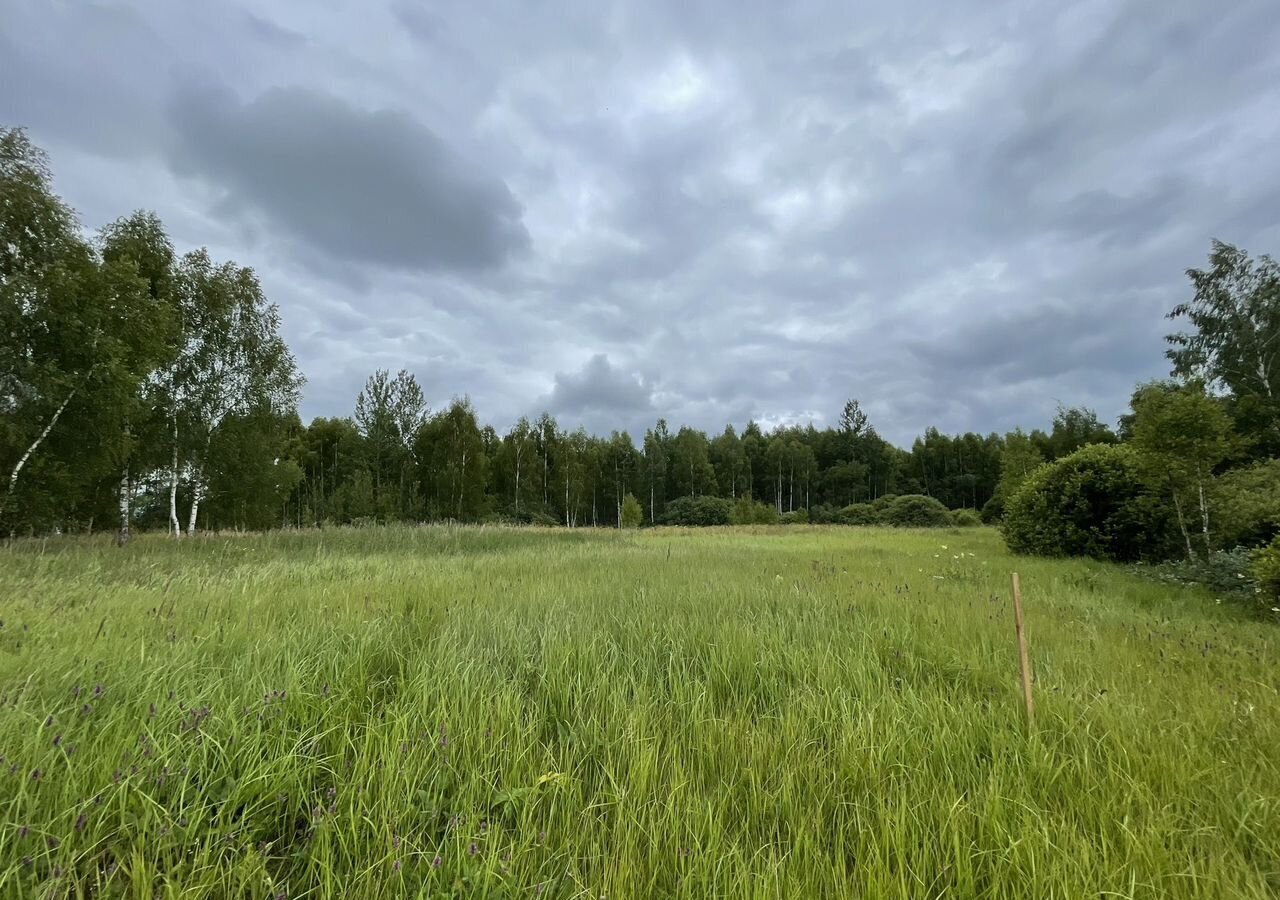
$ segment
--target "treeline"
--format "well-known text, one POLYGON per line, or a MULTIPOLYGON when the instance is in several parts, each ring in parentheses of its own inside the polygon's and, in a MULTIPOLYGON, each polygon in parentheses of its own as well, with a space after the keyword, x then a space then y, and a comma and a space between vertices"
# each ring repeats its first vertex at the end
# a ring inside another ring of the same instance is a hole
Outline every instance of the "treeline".
MULTIPOLYGON (((1176 382, 1143 387, 1116 432, 1085 408, 1062 408, 1046 430, 950 436, 930 427, 905 450, 881 438, 856 399, 847 402, 833 427, 793 426, 765 430, 753 422, 715 434, 658 421, 641 436, 617 431, 606 437, 564 428, 549 414, 522 419, 502 432, 483 422, 465 396, 433 411, 413 373, 372 373, 347 416, 301 423, 296 408, 303 380, 280 334, 279 317, 250 268, 212 260, 204 249, 178 254, 154 214, 135 212, 85 239, 74 213, 53 193, 47 160, 20 130, 0 130, 0 460, 4 477, 0 525, 7 534, 113 530, 124 540, 135 527, 173 532, 401 521, 496 521, 606 527, 734 516, 820 522, 877 522, 894 497, 920 495, 995 522, 1031 475, 1092 445, 1144 446, 1146 479, 1175 504, 1185 537, 1212 511, 1200 491, 1227 471, 1274 456, 1280 448, 1280 344, 1276 264, 1215 244, 1210 270, 1190 272, 1196 297, 1171 313, 1193 327, 1171 338, 1176 382), (1221 432, 1220 451, 1193 456, 1180 443, 1207 415, 1221 432), (1154 440, 1147 411, 1159 407, 1168 421, 1154 440), (1169 409, 1155 400, 1184 397, 1195 407, 1169 409), (1176 489, 1157 482, 1176 473, 1176 489)), ((937 514, 913 500, 898 506, 906 522, 937 514)))
MULTIPOLYGON (((751 421, 739 433, 732 425, 713 436, 686 426, 674 431, 661 419, 637 439, 623 431, 604 437, 562 428, 550 414, 521 419, 503 434, 481 422, 468 399, 457 399, 433 415, 426 408, 421 387, 410 372, 379 372, 370 377, 350 418, 317 419, 308 426, 291 423, 283 458, 297 484, 277 512, 279 523, 301 525, 329 522, 456 520, 618 527, 627 495, 637 499, 643 523, 656 524, 672 519, 669 508, 678 498, 753 498, 782 516, 803 511, 805 521, 837 521, 843 508, 889 495, 927 493, 952 508, 981 509, 997 493, 1006 438, 996 434, 948 436, 931 429, 906 452, 880 438, 854 399, 847 403, 838 428, 780 427, 766 432, 751 421)), ((1052 459, 1091 441, 1117 439, 1086 410, 1063 410, 1050 431, 1016 436, 1052 459)), ((260 520, 233 523, 254 527, 267 524, 265 512, 260 520)))

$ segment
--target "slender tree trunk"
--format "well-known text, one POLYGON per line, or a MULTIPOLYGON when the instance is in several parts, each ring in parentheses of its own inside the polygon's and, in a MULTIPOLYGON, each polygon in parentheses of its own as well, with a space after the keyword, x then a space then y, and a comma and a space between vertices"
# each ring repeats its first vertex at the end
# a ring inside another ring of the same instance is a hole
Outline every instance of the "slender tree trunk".
POLYGON ((192 496, 187 531, 188 536, 193 536, 196 532, 198 509, 204 498, 205 490, 203 474, 200 470, 195 470, 192 479, 192 496))
POLYGON ((130 540, 130 511, 131 489, 129 467, 127 461, 122 468, 122 472, 119 490, 119 504, 120 522, 116 540, 117 546, 122 546, 130 540))
POLYGON ((1212 552, 1210 529, 1210 517, 1205 494, 1203 474, 1198 473, 1197 483, 1198 501, 1201 518, 1203 540, 1207 559, 1212 552))
POLYGON ((520 459, 521 451, 518 443, 515 454, 515 487, 514 510, 518 520, 520 495, 520 459))
POLYGON ((1183 512, 1181 501, 1175 488, 1172 492, 1176 515, 1180 531, 1184 539, 1188 560, 1195 560, 1194 552, 1183 512))
POLYGON ((78 391, 78 386, 71 390, 50 419, 43 430, 29 446, 20 458, 9 476, 5 501, 0 507, 0 511, 4 510, 15 492, 20 473, 30 458, 56 425, 61 416, 78 391))
POLYGON ((655 521, 655 497, 654 480, 652 476, 652 469, 651 472, 651 481, 650 504, 650 513, 651 525, 653 525, 655 521))
POLYGON ((170 489, 169 493, 170 507, 170 533, 176 538, 180 538, 182 534, 177 509, 178 465, 178 428, 176 414, 172 421, 172 453, 170 475, 170 489))

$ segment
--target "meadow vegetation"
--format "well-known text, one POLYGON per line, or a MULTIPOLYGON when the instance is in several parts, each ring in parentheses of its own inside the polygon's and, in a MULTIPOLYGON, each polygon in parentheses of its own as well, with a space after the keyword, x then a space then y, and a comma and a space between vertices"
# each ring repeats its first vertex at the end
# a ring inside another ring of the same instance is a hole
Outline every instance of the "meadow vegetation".
POLYGON ((1199 589, 1154 582, 1107 562, 1011 557, 994 529, 777 527, 611 530, 399 526, 173 540, 143 534, 121 549, 107 537, 18 540, 0 552, 0 897, 689 897, 1273 897, 1280 889, 1280 632, 1199 589), (1020 699, 1007 573, 1021 571, 1036 675, 1037 722, 1029 730, 1020 699))

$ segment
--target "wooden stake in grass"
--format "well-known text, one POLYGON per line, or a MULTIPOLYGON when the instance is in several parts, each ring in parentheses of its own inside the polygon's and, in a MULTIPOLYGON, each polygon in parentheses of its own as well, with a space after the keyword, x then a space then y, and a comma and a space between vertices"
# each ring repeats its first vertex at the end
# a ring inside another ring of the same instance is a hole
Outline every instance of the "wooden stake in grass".
POLYGON ((1032 680, 1025 628, 1019 577, 1018 573, 1012 573, 1012 587, 1017 639, 1019 648, 1022 685, 1029 725, 1034 725, 1034 702, 1032 692, 1032 680))

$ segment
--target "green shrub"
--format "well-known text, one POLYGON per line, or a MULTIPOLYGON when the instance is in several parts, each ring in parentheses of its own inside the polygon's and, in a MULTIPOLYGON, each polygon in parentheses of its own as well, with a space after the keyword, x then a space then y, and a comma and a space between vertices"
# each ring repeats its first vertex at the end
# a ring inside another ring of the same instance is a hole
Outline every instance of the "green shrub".
POLYGON ((1227 472, 1213 481, 1208 492, 1216 543, 1223 547, 1265 545, 1280 533, 1280 459, 1272 459, 1227 472))
POLYGON ((504 514, 507 521, 514 524, 539 526, 544 527, 555 527, 561 524, 559 520, 544 512, 524 508, 518 511, 510 509, 504 514))
POLYGON ((728 499, 706 496, 690 496, 679 498, 668 503, 663 518, 664 524, 682 526, 712 526, 729 524, 734 504, 728 499))
POLYGON ((643 520, 643 512, 640 502, 629 492, 624 495, 621 511, 621 527, 629 529, 639 528, 643 520))
POLYGON ((801 524, 809 524, 809 512, 802 508, 785 513, 781 517, 781 523, 786 525, 801 524))
POLYGON ((851 525, 871 525, 877 522, 877 512, 871 503, 853 503, 839 510, 838 519, 842 524, 851 525))
POLYGON ((877 517, 884 512, 898 499, 899 495, 895 494, 886 494, 874 499, 870 504, 877 515, 877 517))
POLYGON ((1081 556, 1120 561, 1162 558, 1169 552, 1169 517, 1165 503, 1151 492, 1141 478, 1133 450, 1127 446, 1091 444, 1034 471, 1007 501, 1002 530, 1008 547, 1014 552, 1050 556, 1081 556))
POLYGON ((951 512, 952 524, 959 527, 976 527, 983 524, 981 517, 976 511, 969 509, 962 509, 951 512))
POLYGON ((898 527, 946 527, 952 524, 951 514, 945 505, 936 499, 925 495, 903 495, 895 498, 887 504, 879 517, 880 523, 898 527))
POLYGON ((765 524, 777 524, 779 520, 778 513, 774 506, 756 501, 749 496, 743 496, 735 502, 730 514, 730 523, 736 525, 765 524))
POLYGON ((1254 551, 1252 558, 1251 573, 1256 584, 1257 590, 1255 602, 1259 611, 1273 614, 1280 613, 1280 537, 1276 537, 1267 547, 1254 551))
POLYGON ((1135 569, 1145 575, 1164 581, 1180 584, 1194 584, 1203 586, 1220 596, 1252 605, 1255 601, 1258 593, 1258 586, 1251 569, 1253 553, 1243 547, 1211 553, 1207 558, 1197 556, 1193 559, 1182 558, 1151 566, 1139 565, 1135 569))
POLYGON ((809 508, 809 521, 814 524, 838 524, 840 521, 840 510, 833 505, 827 504, 821 504, 809 508))

